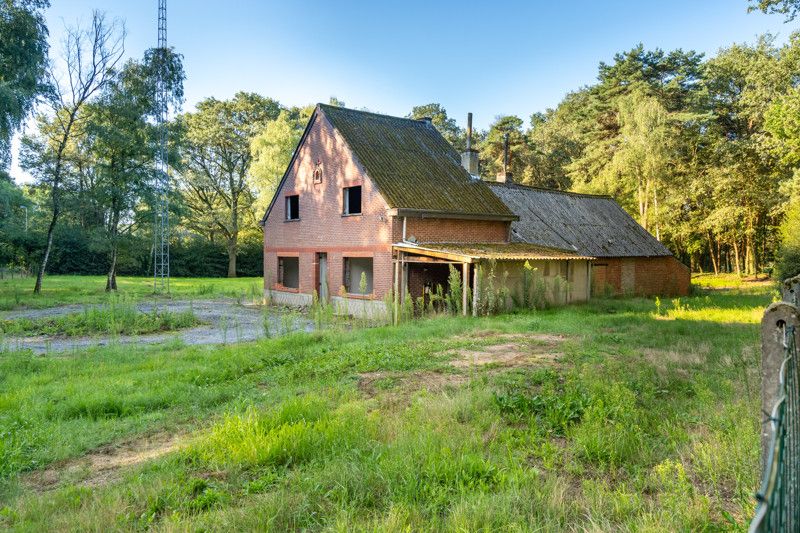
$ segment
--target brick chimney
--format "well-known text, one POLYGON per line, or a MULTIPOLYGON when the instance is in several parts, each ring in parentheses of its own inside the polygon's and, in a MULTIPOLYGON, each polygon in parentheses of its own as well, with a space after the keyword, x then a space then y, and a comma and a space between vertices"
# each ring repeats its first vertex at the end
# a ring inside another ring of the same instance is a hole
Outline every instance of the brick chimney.
POLYGON ((503 155, 503 170, 496 175, 496 181, 503 183, 513 183, 512 173, 508 170, 509 166, 509 134, 505 132, 504 136, 503 155))
POLYGON ((461 164, 474 179, 480 179, 479 158, 478 151, 472 148, 472 113, 470 112, 467 119, 467 139, 466 150, 461 155, 461 164))

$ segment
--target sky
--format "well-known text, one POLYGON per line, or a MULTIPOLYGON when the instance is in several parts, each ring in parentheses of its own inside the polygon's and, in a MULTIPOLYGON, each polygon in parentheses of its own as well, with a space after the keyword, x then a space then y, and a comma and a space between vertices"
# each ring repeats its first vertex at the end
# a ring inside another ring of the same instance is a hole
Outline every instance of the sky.
MULTIPOLYGON (((467 112, 473 112, 475 127, 486 128, 498 115, 515 114, 527 121, 532 113, 555 107, 568 92, 595 82, 599 61, 612 62, 614 55, 642 43, 647 48, 696 50, 710 56, 735 42, 753 42, 760 34, 771 32, 783 43, 799 22, 785 24, 781 16, 747 12, 747 0, 599 0, 492 2, 418 0, 394 1, 334 1, 168 0, 168 44, 184 55, 186 110, 191 110, 198 101, 211 96, 224 100, 239 91, 252 91, 277 99, 286 106, 325 102, 333 95, 350 107, 403 116, 414 106, 438 101, 464 127, 467 112)), ((54 0, 46 13, 52 56, 58 52, 65 26, 88 20, 93 9, 101 10, 126 22, 126 55, 139 59, 157 40, 157 0, 54 0)), ((19 181, 30 180, 14 160, 12 175, 19 181)))

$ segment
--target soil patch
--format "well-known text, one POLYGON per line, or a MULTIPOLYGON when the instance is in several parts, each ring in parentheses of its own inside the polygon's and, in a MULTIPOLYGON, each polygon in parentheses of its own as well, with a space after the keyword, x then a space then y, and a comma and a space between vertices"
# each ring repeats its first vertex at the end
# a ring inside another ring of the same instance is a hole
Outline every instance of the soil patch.
POLYGON ((413 372, 399 372, 378 371, 359 374, 358 389, 368 397, 375 397, 382 391, 391 391, 395 393, 407 393, 423 389, 433 392, 438 392, 449 387, 455 387, 469 382, 469 376, 458 373, 452 373, 425 371, 413 372))
MULTIPOLYGON (((567 338, 563 336, 548 334, 522 334, 507 334, 493 335, 498 343, 476 348, 454 350, 447 353, 455 357, 449 364, 457 368, 468 368, 473 366, 494 365, 506 367, 521 366, 529 366, 554 365, 564 355, 560 350, 560 346, 567 338)), ((479 332, 477 338, 485 338, 489 336, 479 332)))
POLYGON ((106 485, 120 478, 126 470, 180 449, 184 442, 185 435, 179 434, 158 433, 138 439, 103 446, 81 457, 60 462, 45 469, 32 472, 23 478, 23 483, 37 492, 42 492, 58 488, 65 481, 79 486, 94 487, 106 485))

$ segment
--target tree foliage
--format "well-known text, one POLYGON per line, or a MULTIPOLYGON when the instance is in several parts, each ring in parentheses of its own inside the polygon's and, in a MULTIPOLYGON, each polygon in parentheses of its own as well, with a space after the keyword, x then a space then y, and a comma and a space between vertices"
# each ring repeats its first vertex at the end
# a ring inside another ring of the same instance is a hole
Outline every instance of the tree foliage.
POLYGON ((44 22, 42 10, 49 6, 49 0, 0 0, 0 171, 4 171, 10 160, 10 143, 12 135, 17 131, 30 113, 37 98, 48 90, 46 71, 48 52, 48 32, 44 22))
POLYGON ((210 98, 199 103, 195 112, 188 113, 180 117, 185 131, 185 137, 182 144, 183 164, 180 180, 185 203, 190 213, 189 224, 195 230, 212 238, 220 234, 226 241, 229 258, 228 277, 236 277, 236 259, 240 230, 244 227, 255 228, 256 217, 253 209, 256 197, 250 177, 250 168, 252 160, 251 146, 255 137, 280 115, 281 107, 277 101, 252 93, 239 92, 233 99, 224 101, 210 98))

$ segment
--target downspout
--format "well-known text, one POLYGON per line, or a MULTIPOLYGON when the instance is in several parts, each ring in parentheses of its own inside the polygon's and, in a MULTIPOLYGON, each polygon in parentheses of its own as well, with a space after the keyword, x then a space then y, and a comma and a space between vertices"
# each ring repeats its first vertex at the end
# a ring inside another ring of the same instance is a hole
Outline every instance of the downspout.
POLYGON ((406 238, 407 234, 406 230, 407 228, 407 217, 403 216, 402 235, 402 242, 406 242, 406 238))

